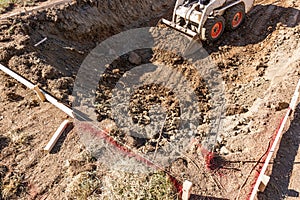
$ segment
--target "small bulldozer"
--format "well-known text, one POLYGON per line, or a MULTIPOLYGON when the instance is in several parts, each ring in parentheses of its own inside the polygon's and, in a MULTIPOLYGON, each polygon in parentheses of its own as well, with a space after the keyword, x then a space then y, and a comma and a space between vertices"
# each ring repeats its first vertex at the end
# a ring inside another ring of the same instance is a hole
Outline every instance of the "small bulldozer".
POLYGON ((197 37, 201 39, 199 40, 204 40, 213 42, 219 39, 223 33, 225 29, 231 31, 235 30, 241 25, 245 18, 245 14, 249 12, 253 6, 255 0, 177 0, 175 6, 173 13, 172 22, 165 19, 161 19, 161 23, 165 24, 177 30, 182 32, 191 37, 197 37))

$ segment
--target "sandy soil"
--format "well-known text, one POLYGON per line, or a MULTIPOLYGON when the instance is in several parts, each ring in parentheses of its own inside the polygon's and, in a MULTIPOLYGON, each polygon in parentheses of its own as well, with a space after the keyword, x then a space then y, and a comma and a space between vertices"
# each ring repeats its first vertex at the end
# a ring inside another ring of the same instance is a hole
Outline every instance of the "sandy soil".
MULTIPOLYGON (((226 84, 226 115, 222 132, 218 137, 215 149, 225 162, 214 170, 207 170, 199 145, 195 145, 182 157, 171 163, 165 170, 175 176, 178 181, 183 182, 186 178, 194 183, 192 199, 246 199, 251 189, 258 166, 254 169, 260 159, 264 154, 285 112, 300 76, 300 3, 292 0, 279 1, 273 0, 258 0, 241 28, 233 32, 226 32, 221 40, 213 44, 203 44, 213 61, 221 71, 226 84)), ((72 106, 72 91, 77 72, 84 59, 95 46, 110 36, 132 28, 155 25, 162 16, 170 18, 174 1, 156 1, 152 4, 144 0, 132 0, 124 6, 120 0, 113 1, 79 1, 73 4, 45 10, 31 15, 2 20, 0 24, 0 62, 49 92, 66 104, 72 106), (46 37, 47 41, 37 47, 33 45, 46 37)), ((0 152, 1 199, 74 199, 74 193, 70 192, 70 185, 83 173, 93 173, 103 185, 112 174, 100 160, 96 161, 86 150, 79 137, 80 133, 76 127, 60 139, 59 143, 50 154, 43 152, 43 148, 61 122, 68 117, 50 104, 40 102, 34 93, 6 75, 0 73, 2 80, 0 87, 0 152)), ((298 199, 300 190, 299 173, 299 105, 291 117, 275 156, 267 170, 271 178, 265 191, 258 194, 258 199, 298 199)), ((149 104, 147 96, 155 99, 167 95, 166 100, 154 102, 169 106, 174 97, 165 88, 149 87, 136 92, 134 99, 142 96, 140 104, 143 108, 132 117, 141 121, 149 104)), ((104 84, 99 87, 103 94, 97 97, 97 102, 100 106, 97 112, 99 122, 110 119, 109 109, 105 105, 110 102, 109 93, 113 84, 104 84)), ((138 145, 136 139, 115 131, 114 135, 138 150, 145 149, 149 152, 160 141, 144 142, 138 145)), ((118 62, 126 63, 126 67, 116 64, 113 69, 108 70, 108 80, 118 80, 132 64, 126 55, 118 62)), ((172 55, 158 56, 162 54, 139 51, 137 55, 143 58, 142 62, 158 62, 163 59, 170 64, 175 64, 172 55)), ((87 196, 105 199, 103 188, 91 190, 87 196)), ((176 100, 170 115, 177 117, 176 100)), ((194 88, 203 88, 199 79, 194 88)), ((206 93, 197 93, 202 99, 206 98, 206 93)), ((197 140, 200 144, 203 138, 198 136, 197 140)), ((182 63, 182 69, 190 67, 182 63)), ((170 130, 171 132, 173 124, 169 124, 170 130)))

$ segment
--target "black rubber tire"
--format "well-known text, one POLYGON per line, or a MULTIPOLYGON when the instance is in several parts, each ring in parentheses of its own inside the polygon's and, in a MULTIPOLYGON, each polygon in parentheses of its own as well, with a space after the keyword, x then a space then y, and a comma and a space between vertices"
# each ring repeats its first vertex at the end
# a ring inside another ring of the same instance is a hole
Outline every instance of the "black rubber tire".
POLYGON ((224 31, 225 27, 225 21, 224 17, 220 16, 216 16, 215 18, 208 18, 204 25, 204 31, 205 36, 204 40, 212 42, 217 41, 222 35, 224 31), (213 37, 212 33, 213 31, 213 29, 217 23, 221 23, 222 25, 220 32, 217 37, 213 37))
POLYGON ((226 22, 226 30, 233 31, 240 27, 243 22, 244 22, 245 18, 245 6, 242 4, 238 4, 226 10, 225 14, 224 15, 226 22), (239 19, 239 21, 238 25, 234 26, 233 23, 233 22, 237 16, 238 13, 242 14, 241 15, 241 19, 239 19))

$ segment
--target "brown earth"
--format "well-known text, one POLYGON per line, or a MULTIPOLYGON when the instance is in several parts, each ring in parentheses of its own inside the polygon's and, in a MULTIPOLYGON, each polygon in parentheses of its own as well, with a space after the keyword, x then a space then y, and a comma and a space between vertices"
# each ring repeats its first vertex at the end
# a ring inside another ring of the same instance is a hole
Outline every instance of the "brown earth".
MULTIPOLYGON (((277 128, 291 98, 300 75, 300 3, 292 0, 258 0, 241 28, 233 32, 226 32, 220 41, 213 44, 204 44, 204 48, 221 71, 226 84, 226 115, 222 132, 218 137, 215 150, 224 160, 221 167, 211 171, 207 170, 199 148, 196 144, 183 156, 170 164, 166 170, 173 175, 181 182, 187 179, 194 183, 192 199, 245 199, 250 191, 255 172, 253 168, 268 148, 268 144, 277 128)), ((127 2, 119 0, 102 2, 90 0, 76 2, 72 4, 37 12, 27 16, 11 18, 0 22, 0 60, 2 64, 12 69, 49 92, 66 104, 71 105, 73 100, 72 91, 75 78, 83 60, 96 45, 110 36, 132 28, 155 25, 162 16, 170 17, 174 1, 156 1, 152 4, 144 0, 134 0, 127 2), (47 37, 44 43, 34 48, 34 44, 47 37)), ((86 196, 81 196, 82 199, 105 198, 105 181, 115 174, 107 170, 101 160, 96 161, 86 150, 80 139, 77 127, 61 138, 58 144, 50 154, 43 152, 43 148, 59 125, 67 116, 47 102, 41 103, 33 92, 1 72, 0 96, 0 172, 1 182, 0 199, 74 199, 76 194, 70 189, 76 179, 90 180, 94 181, 86 196)), ((257 199, 298 199, 300 190, 299 173, 299 105, 291 117, 277 152, 268 169, 268 173, 271 177, 269 184, 264 193, 259 193, 257 199)), ((171 109, 170 116, 178 117, 176 98, 167 89, 153 86, 139 89, 132 98, 133 102, 141 96, 139 103, 132 105, 132 116, 138 123, 148 124, 149 99, 153 99, 153 104, 160 103, 171 109)), ((134 138, 116 131, 114 133, 132 147, 140 151, 152 151, 161 138, 155 137, 153 141, 145 141, 141 143, 134 138)), ((107 105, 112 84, 99 86, 103 94, 96 97, 100 107, 97 111, 99 121, 110 119, 109 108, 101 105, 107 105)), ((137 55, 142 57, 141 63, 165 60, 168 64, 175 64, 173 55, 157 56, 161 54, 138 51, 137 55)), ((126 68, 117 64, 107 72, 117 81, 126 69, 134 66, 125 54, 120 63, 126 63, 126 68)), ((209 107, 205 102, 206 95, 205 91, 196 94, 202 97, 204 115, 209 107)), ((196 81, 195 88, 204 89, 201 81, 191 75, 190 80, 196 81)), ((164 131, 168 132, 176 128, 175 124, 169 123, 164 131)), ((184 62, 182 68, 191 69, 184 62)), ((203 139, 198 137, 199 143, 203 139)))
POLYGON ((69 0, 54 0, 50 1, 40 0, 32 0, 34 1, 28 0, 24 0, 26 1, 10 1, 11 3, 2 6, 0 10, 1 16, 0 18, 1 20, 13 17, 19 15, 26 15, 34 13, 36 11, 52 7, 61 5, 62 4, 70 3, 73 1, 69 0))

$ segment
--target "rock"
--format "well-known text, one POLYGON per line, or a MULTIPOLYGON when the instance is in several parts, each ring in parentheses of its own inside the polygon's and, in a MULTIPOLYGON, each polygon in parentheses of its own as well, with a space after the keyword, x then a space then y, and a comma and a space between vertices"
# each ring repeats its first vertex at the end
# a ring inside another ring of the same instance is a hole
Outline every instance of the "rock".
POLYGON ((143 115, 143 117, 146 121, 146 122, 150 123, 151 119, 149 116, 145 115, 143 115))
POLYGON ((144 152, 151 152, 155 151, 155 147, 153 145, 147 144, 146 143, 144 152))
POLYGON ((56 89, 69 89, 67 88, 72 87, 72 83, 74 82, 73 78, 69 77, 63 77, 58 79, 54 81, 53 80, 54 86, 52 86, 56 89))
POLYGON ((280 102, 279 101, 278 106, 275 107, 276 112, 277 111, 280 111, 288 108, 289 107, 289 103, 285 102, 280 102))
POLYGON ((116 74, 120 73, 120 69, 114 69, 113 68, 112 73, 116 74))
POLYGON ((225 141, 223 137, 219 136, 217 136, 217 140, 218 144, 224 144, 225 141))
POLYGON ((136 65, 140 65, 142 61, 141 57, 136 53, 135 52, 131 52, 129 55, 129 59, 128 57, 129 62, 136 65))
POLYGON ((126 135, 125 140, 126 140, 126 144, 127 144, 132 147, 135 147, 137 143, 136 142, 136 141, 132 136, 128 135, 126 135))
POLYGON ((256 70, 258 70, 262 68, 263 69, 264 69, 268 67, 265 63, 261 62, 260 61, 257 65, 256 63, 256 70))
POLYGON ((100 128, 105 130, 109 132, 114 131, 118 129, 116 124, 113 120, 107 119, 103 120, 102 120, 99 125, 100 128))
POLYGON ((228 155, 230 152, 224 145, 222 148, 221 146, 220 153, 220 154, 224 155, 228 155))
POLYGON ((232 105, 228 105, 226 109, 226 115, 228 116, 232 116, 232 115, 245 113, 249 111, 248 108, 242 105, 243 106, 238 105, 230 104, 232 105))
POLYGON ((53 79, 57 78, 58 74, 58 73, 54 68, 50 66, 47 66, 43 68, 42 71, 42 77, 46 79, 53 79))

